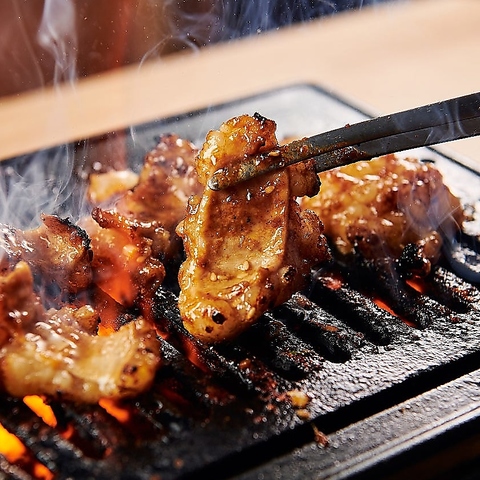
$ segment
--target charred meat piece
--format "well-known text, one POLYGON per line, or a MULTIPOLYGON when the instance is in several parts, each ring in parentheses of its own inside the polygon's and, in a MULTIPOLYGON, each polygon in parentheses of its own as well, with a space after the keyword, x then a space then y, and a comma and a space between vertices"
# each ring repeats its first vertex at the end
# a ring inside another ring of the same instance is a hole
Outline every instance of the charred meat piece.
MULTIPOLYGON (((183 238, 186 258, 179 271, 180 296, 179 307, 186 328, 199 339, 211 343, 230 339, 236 336, 257 320, 265 311, 284 302, 295 292, 303 288, 309 276, 311 267, 325 260, 329 255, 320 220, 313 212, 301 210, 294 197, 318 192, 318 180, 311 165, 302 165, 271 173, 220 192, 205 188, 203 195, 190 198, 186 219, 178 227, 177 232, 183 238)), ((276 147, 275 123, 259 116, 252 117, 246 115, 228 120, 216 131, 210 132, 197 159, 197 171, 200 182, 205 185, 214 171, 247 155, 252 155, 276 147)))
POLYGON ((88 403, 97 402, 102 398, 118 398, 134 396, 147 389, 152 383, 159 361, 159 343, 154 330, 144 319, 139 318, 121 327, 110 335, 97 336, 98 316, 91 306, 85 305, 79 308, 65 306, 58 310, 45 310, 33 290, 33 279, 31 271, 26 263, 21 261, 13 269, 0 276, 0 383, 9 394, 20 397, 33 394, 88 403))
POLYGON ((402 159, 394 155, 387 155, 368 161, 364 161, 319 174, 322 186, 318 195, 312 198, 302 198, 302 206, 314 210, 324 223, 326 235, 340 254, 347 255, 357 252, 367 259, 384 257, 398 259, 408 244, 415 244, 417 253, 428 263, 423 273, 428 273, 431 263, 438 260, 444 236, 451 238, 460 227, 463 220, 463 212, 460 202, 444 184, 442 176, 432 163, 427 163, 411 158, 402 159))
POLYGON ((167 246, 170 240, 170 234, 154 223, 145 223, 124 217, 117 212, 95 208, 92 213, 92 219, 85 220, 83 224, 90 235, 93 254, 93 282, 117 302, 126 307, 132 307, 139 301, 145 307, 165 278, 165 267, 156 254, 167 246), (151 234, 154 241, 146 234, 151 234))
POLYGON ((85 231, 67 219, 62 219, 53 215, 41 215, 42 225, 32 230, 21 230, 5 226, 1 228, 0 247, 0 258, 3 249, 9 259, 6 263, 16 264, 21 259, 29 264, 35 275, 39 277, 42 284, 49 283, 55 283, 62 292, 75 293, 85 288, 90 284, 92 277, 91 263, 92 257, 92 252, 90 248, 90 241, 85 231))

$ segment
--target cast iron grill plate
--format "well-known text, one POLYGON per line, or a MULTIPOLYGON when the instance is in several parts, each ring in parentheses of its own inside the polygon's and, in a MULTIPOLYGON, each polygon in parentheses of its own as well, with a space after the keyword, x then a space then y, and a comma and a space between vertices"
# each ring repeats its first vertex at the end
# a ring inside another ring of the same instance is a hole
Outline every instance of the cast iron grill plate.
MULTIPOLYGON (((478 371, 480 367, 480 294, 475 285, 461 279, 447 263, 437 268, 430 292, 420 295, 400 279, 413 328, 372 302, 381 287, 373 282, 367 291, 359 292, 354 275, 342 269, 345 280, 341 289, 334 291, 317 279, 308 291, 297 294, 284 305, 265 315, 257 325, 230 345, 213 348, 194 341, 180 326, 175 293, 165 288, 159 289, 156 313, 171 326, 171 335, 162 345, 164 361, 151 391, 122 405, 130 414, 130 420, 123 424, 99 406, 51 403, 58 422, 54 429, 45 424, 22 401, 3 396, 0 402, 0 423, 24 442, 32 458, 14 466, 0 457, 0 472, 12 478, 31 478, 28 463, 33 458, 54 472, 54 479, 73 478, 175 479, 180 478, 271 478, 285 474, 284 478, 354 478, 380 468, 392 468, 405 451, 418 445, 427 445, 461 426, 478 424, 478 371), (304 409, 293 406, 286 393, 296 390, 307 394, 310 400, 304 409), (201 366, 188 361, 187 350, 194 347, 201 366), (368 440, 352 440, 367 431, 372 433, 368 440), (403 408, 409 415, 398 417, 403 408)), ((279 138, 295 135, 308 135, 368 118, 364 113, 316 86, 297 85, 211 108, 134 127, 127 130, 13 159, 2 164, 3 191, 13 192, 33 180, 32 168, 50 182, 57 165, 65 165, 73 174, 51 186, 55 199, 46 196, 40 208, 49 213, 67 214, 74 219, 84 214, 82 203, 84 179, 81 172, 86 165, 118 155, 136 170, 160 133, 173 132, 200 145, 207 131, 234 115, 258 112, 277 121, 279 138)), ((449 185, 473 214, 467 226, 469 245, 476 259, 480 178, 471 165, 428 148, 412 153, 437 163, 449 185)), ((31 210, 21 226, 26 228, 38 212, 31 210)))

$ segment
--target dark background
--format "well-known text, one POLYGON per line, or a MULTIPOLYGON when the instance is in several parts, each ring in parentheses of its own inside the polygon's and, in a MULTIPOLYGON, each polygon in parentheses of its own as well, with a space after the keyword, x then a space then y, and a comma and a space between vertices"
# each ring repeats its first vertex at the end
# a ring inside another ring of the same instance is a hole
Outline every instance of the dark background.
POLYGON ((17 94, 24 91, 67 81, 73 82, 79 78, 102 72, 125 65, 138 63, 183 50, 194 50, 211 44, 233 40, 243 36, 257 35, 270 30, 301 22, 354 10, 393 0, 179 0, 94 0, 0 0, 0 96, 17 94))

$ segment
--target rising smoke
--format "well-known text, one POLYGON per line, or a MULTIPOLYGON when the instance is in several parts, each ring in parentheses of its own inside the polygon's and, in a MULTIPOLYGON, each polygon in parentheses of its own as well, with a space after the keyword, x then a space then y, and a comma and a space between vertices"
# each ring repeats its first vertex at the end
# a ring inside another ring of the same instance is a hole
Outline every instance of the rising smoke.
POLYGON ((320 17, 332 15, 347 10, 358 9, 369 4, 378 3, 383 0, 262 0, 254 1, 243 0, 223 0, 219 5, 220 15, 218 19, 219 30, 216 34, 215 40, 223 41, 256 34, 301 22, 306 22, 320 17))
POLYGON ((43 13, 37 36, 39 45, 49 52, 54 61, 53 84, 57 85, 62 82, 73 82, 77 77, 77 67, 76 69, 78 48, 77 41, 77 31, 75 19, 75 7, 73 2, 66 0, 45 0, 43 13))
MULTIPOLYGON (((0 82, 0 94, 12 94, 27 89, 68 83, 73 86, 78 78, 126 64, 142 63, 181 50, 196 50, 210 44, 229 41, 245 36, 254 35, 295 23, 309 21, 316 18, 386 0, 138 0, 97 0, 93 3, 70 0, 47 0, 35 2, 19 2, 15 0, 0 1, 0 26, 4 25, 3 34, 0 38, 0 66, 4 65, 4 78, 0 82)), ((46 154, 41 152, 28 156, 15 164, 23 166, 18 170, 10 168, 7 162, 3 164, 0 180, 0 221, 25 228, 33 224, 41 212, 54 213, 67 201, 74 161, 72 145, 65 145, 50 153, 47 161, 41 160, 46 154)), ((55 111, 51 128, 60 128, 65 120, 61 111, 55 111)))

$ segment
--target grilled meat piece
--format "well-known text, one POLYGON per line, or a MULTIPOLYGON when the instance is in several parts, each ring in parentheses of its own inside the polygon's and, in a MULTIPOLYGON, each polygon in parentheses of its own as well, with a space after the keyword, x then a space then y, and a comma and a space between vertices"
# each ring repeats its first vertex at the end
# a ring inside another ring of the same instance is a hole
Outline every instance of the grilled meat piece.
POLYGON ((95 402, 102 397, 118 397, 135 395, 149 386, 159 361, 159 346, 153 330, 144 316, 117 329, 128 317, 124 308, 137 307, 149 319, 154 293, 165 278, 165 269, 162 260, 180 252, 182 244, 174 229, 184 216, 188 196, 201 188, 196 179, 194 168, 195 147, 174 135, 164 135, 155 149, 147 155, 140 175, 127 171, 94 174, 90 177, 89 198, 92 203, 116 202, 113 210, 94 208, 92 216, 81 221, 83 229, 55 216, 42 216, 43 226, 33 230, 23 231, 8 227, 3 228, 0 246, 5 253, 0 258, 0 270, 4 276, 0 278, 0 378, 8 392, 13 395, 41 394, 87 402, 95 402), (37 294, 39 284, 34 286, 30 265, 39 281, 44 284, 53 282, 69 294, 58 299, 59 309, 46 310, 37 294), (104 331, 113 331, 110 336, 96 335, 100 315, 104 331), (75 302, 75 306, 60 303, 67 298, 75 302))
MULTIPOLYGON (((460 202, 444 184, 442 176, 432 163, 427 163, 411 158, 403 159, 394 155, 387 155, 368 161, 364 161, 319 174, 322 186, 318 195, 314 197, 302 199, 302 206, 316 212, 325 225, 325 233, 340 254, 347 255, 357 252, 367 259, 385 257, 398 259, 408 244, 416 244, 417 249, 429 265, 439 259, 443 236, 451 238, 460 227, 463 220, 463 212, 460 202)), ((428 273, 428 267, 424 273, 428 273)))
MULTIPOLYGON (((318 192, 318 181, 312 165, 301 165, 270 173, 235 187, 220 191, 205 189, 202 196, 192 197, 189 202, 187 216, 177 229, 184 242, 186 261, 180 266, 179 277, 180 288, 179 306, 185 326, 192 334, 206 342, 218 342, 233 338, 253 323, 267 310, 282 303, 304 286, 312 267, 326 259, 329 254, 321 223, 315 213, 301 210, 294 197, 318 192)), ((205 185, 215 170, 246 155, 253 155, 276 146, 275 123, 259 116, 252 117, 246 115, 228 120, 216 131, 210 132, 197 159, 197 171, 200 182, 205 185)))
POLYGON ((93 255, 92 265, 94 283, 106 293, 125 307, 133 306, 137 301, 146 306, 156 290, 164 280, 166 274, 164 265, 158 257, 159 252, 168 247, 170 240, 170 234, 154 223, 142 222, 127 218, 114 211, 107 211, 96 207, 92 213, 92 219, 85 219, 82 223, 90 236, 93 255))
POLYGON ((110 202, 119 196, 125 194, 128 190, 133 188, 137 185, 139 178, 138 174, 137 174, 131 170, 125 169, 127 170, 112 170, 100 173, 93 173, 89 175, 87 193, 87 197, 91 203, 98 206, 102 204, 110 202))
POLYGON ((191 143, 172 134, 162 135, 156 147, 146 155, 137 185, 120 198, 116 205, 116 210, 126 216, 131 216, 140 221, 155 221, 168 231, 173 233, 179 222, 184 218, 188 199, 191 195, 200 193, 203 189, 197 178, 195 167, 195 157, 198 151, 191 143))
POLYGON ((154 227, 150 229, 143 228, 143 235, 155 241, 156 237, 156 228, 160 227, 170 233, 170 243, 161 242, 162 250, 153 254, 163 259, 173 259, 181 253, 182 247, 182 242, 175 232, 178 223, 184 218, 188 198, 192 195, 200 193, 203 188, 197 179, 195 168, 195 157, 198 151, 190 142, 172 134, 163 134, 156 147, 145 156, 143 167, 138 177, 132 171, 110 172, 90 175, 89 183, 89 200, 96 205, 110 198, 115 201, 113 210, 128 220, 140 222, 144 225, 150 222, 154 227))
POLYGON ((154 330, 144 319, 139 318, 121 327, 114 333, 104 336, 97 335, 98 315, 89 304, 76 309, 65 305, 59 310, 44 310, 39 299, 33 290, 33 279, 31 271, 26 263, 22 261, 0 278, 0 382, 9 394, 20 397, 33 394, 90 403, 97 402, 102 398, 119 398, 133 396, 150 387, 159 363, 159 343, 154 330))
POLYGON ((44 288, 51 283, 55 283, 63 292, 76 293, 89 285, 92 279, 92 272, 91 268, 92 252, 90 248, 90 241, 85 231, 67 219, 62 219, 53 215, 41 215, 43 225, 31 230, 21 230, 5 226, 1 229, 0 244, 0 257, 2 248, 14 264, 21 260, 26 261, 30 266, 44 288))

